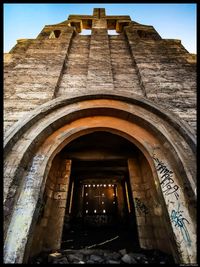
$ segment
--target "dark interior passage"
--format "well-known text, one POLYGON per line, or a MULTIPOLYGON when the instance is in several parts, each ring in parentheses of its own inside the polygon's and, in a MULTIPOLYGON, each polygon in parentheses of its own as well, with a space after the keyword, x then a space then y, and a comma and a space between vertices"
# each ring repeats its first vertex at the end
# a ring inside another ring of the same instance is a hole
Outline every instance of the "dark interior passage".
POLYGON ((67 229, 64 230, 63 241, 62 239, 61 249, 65 250, 66 249, 104 249, 114 251, 125 249, 129 252, 130 251, 140 251, 139 244, 137 238, 134 238, 132 228, 126 224, 121 227, 117 224, 108 226, 100 227, 95 227, 82 224, 77 222, 73 222, 73 225, 67 229))
POLYGON ((127 167, 123 166, 126 162, 110 161, 102 161, 80 162, 78 161, 74 163, 75 171, 72 170, 71 192, 68 195, 68 204, 65 210, 74 218, 81 218, 84 222, 88 221, 88 223, 92 224, 92 218, 94 218, 94 224, 100 226, 103 224, 103 218, 106 218, 105 224, 113 223, 115 221, 126 222, 128 213, 131 211, 130 207, 130 203, 133 210, 133 202, 128 191, 128 182, 126 170, 127 167), (116 169, 122 169, 119 171, 116 169))
POLYGON ((125 177, 121 176, 117 178, 87 178, 77 181, 76 181, 73 192, 73 198, 71 199, 72 203, 68 203, 69 208, 65 216, 61 248, 64 249, 78 249, 94 247, 104 249, 117 250, 125 248, 130 251, 133 246, 136 250, 139 246, 138 239, 135 219, 134 210, 130 210, 130 204, 129 196, 126 192, 125 185, 125 177))
POLYGON ((127 159, 131 152, 137 154, 137 149, 127 141, 122 138, 112 134, 104 132, 97 132, 80 138, 70 144, 63 152, 63 156, 72 159, 72 163, 71 176, 65 216, 62 238, 61 248, 69 248, 78 249, 92 246, 110 249, 118 249, 126 247, 128 249, 139 244, 134 206, 131 194, 127 159))

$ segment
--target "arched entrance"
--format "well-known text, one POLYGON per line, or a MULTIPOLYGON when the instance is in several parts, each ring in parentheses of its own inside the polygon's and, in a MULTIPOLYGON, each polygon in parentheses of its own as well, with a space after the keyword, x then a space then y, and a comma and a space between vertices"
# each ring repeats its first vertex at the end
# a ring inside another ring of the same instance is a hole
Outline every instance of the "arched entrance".
MULTIPOLYGON (((143 158, 143 175, 137 170, 134 158, 128 158, 128 166, 130 182, 135 208, 146 207, 147 195, 151 200, 149 208, 150 222, 146 225, 144 219, 136 215, 140 246, 151 248, 169 249, 177 262, 196 262, 195 199, 195 183, 194 179, 195 161, 193 149, 193 142, 187 129, 184 125, 179 126, 177 121, 154 107, 146 101, 113 96, 111 101, 108 96, 97 99, 90 96, 81 98, 77 101, 60 99, 51 102, 49 106, 44 106, 24 122, 19 128, 12 129, 8 136, 6 150, 8 154, 6 162, 12 163, 14 153, 18 153, 18 160, 15 164, 16 168, 13 172, 13 179, 8 187, 8 197, 12 189, 16 195, 10 206, 13 213, 7 216, 8 228, 6 228, 5 251, 5 262, 25 262, 30 253, 30 248, 33 241, 33 234, 37 227, 36 223, 41 209, 43 197, 56 155, 72 141, 81 136, 99 131, 105 131, 123 137, 136 146, 143 158), (182 215, 182 227, 177 227, 180 211, 182 215), (162 248, 164 241, 168 241, 168 248, 162 248), (17 180, 21 186, 14 187, 16 181, 17 180), (154 237, 150 237, 152 226, 154 237), (139 180, 145 176, 147 180, 139 180), (147 194, 151 182, 151 190, 147 194), (137 187, 138 192, 133 193, 137 187), (19 223, 22 228, 19 229, 19 223)), ((59 221, 57 227, 58 231, 56 241, 53 245, 60 247, 65 209, 62 205, 66 202, 71 170, 71 159, 63 166, 67 166, 63 172, 67 184, 63 184, 66 191, 49 190, 49 198, 58 199, 59 211, 63 219, 59 221), (63 195, 63 199, 58 197, 63 195)), ((50 217, 42 222, 48 224, 50 217)), ((7 198, 5 204, 9 203, 7 198)), ((48 245, 52 243, 48 241, 48 245)))
MULTIPOLYGON (((119 236, 115 247, 120 245, 123 250, 124 245, 139 245, 135 211, 130 184, 128 164, 128 159, 133 158, 138 158, 138 149, 131 143, 118 135, 103 131, 96 131, 90 134, 84 135, 76 139, 63 148, 53 161, 49 175, 47 179, 44 197, 45 207, 35 230, 33 244, 30 250, 33 254, 37 251, 40 251, 39 244, 46 250, 62 248, 74 248, 78 249, 87 247, 97 243, 119 236), (52 186, 53 180, 58 193, 55 198, 51 198, 52 186), (69 182, 66 177, 66 164, 71 165, 69 182), (124 244, 126 235, 132 235, 130 239, 130 244, 124 244), (45 229, 44 222, 48 222, 45 229), (62 210, 61 214, 58 209, 62 210)), ((149 212, 145 210, 143 215, 139 209, 139 217, 144 216, 149 212)))

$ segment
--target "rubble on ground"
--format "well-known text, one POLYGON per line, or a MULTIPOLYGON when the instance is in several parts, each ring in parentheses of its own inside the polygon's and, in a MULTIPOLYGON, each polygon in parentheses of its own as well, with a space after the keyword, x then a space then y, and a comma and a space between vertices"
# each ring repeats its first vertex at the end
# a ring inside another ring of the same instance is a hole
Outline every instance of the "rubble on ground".
POLYGON ((98 249, 88 249, 72 250, 68 249, 66 250, 60 250, 56 252, 50 253, 44 252, 30 260, 29 264, 40 264, 44 263, 49 264, 150 264, 154 263, 163 264, 167 264, 174 263, 172 257, 164 253, 157 250, 143 250, 139 253, 129 252, 125 249, 117 251, 113 251, 98 249))

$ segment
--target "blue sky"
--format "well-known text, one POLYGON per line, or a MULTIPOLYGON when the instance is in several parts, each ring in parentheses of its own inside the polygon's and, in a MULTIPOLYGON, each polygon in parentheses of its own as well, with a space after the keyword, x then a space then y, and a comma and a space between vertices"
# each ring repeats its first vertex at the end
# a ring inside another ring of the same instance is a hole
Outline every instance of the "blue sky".
POLYGON ((45 25, 59 23, 67 19, 70 14, 77 14, 92 15, 93 11, 93 8, 106 8, 106 15, 129 15, 131 19, 139 23, 154 26, 162 38, 173 39, 180 39, 185 48, 191 53, 196 53, 196 14, 197 9, 196 4, 101 4, 83 4, 71 4, 15 4, 4 4, 4 52, 9 52, 11 48, 15 45, 17 39, 26 38, 36 38, 45 25))

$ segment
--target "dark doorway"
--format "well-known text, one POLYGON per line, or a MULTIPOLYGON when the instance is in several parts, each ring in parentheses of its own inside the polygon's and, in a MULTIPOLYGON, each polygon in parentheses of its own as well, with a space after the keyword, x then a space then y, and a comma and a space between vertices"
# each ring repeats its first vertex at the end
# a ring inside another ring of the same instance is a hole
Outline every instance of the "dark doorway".
POLYGON ((78 249, 94 247, 96 248, 116 250, 125 248, 129 250, 139 246, 138 241, 137 230, 133 205, 130 199, 130 196, 125 187, 126 183, 126 177, 120 175, 117 180, 117 177, 101 178, 89 178, 77 179, 78 181, 73 180, 70 187, 73 188, 72 197, 68 204, 69 209, 66 212, 65 220, 63 230, 62 249, 78 249))
POLYGON ((92 246, 103 248, 123 249, 125 247, 131 250, 131 246, 138 246, 138 237, 134 206, 130 186, 127 160, 131 152, 137 155, 137 148, 121 137, 105 132, 96 132, 82 137, 81 137, 69 144, 63 151, 63 156, 72 160, 72 168, 63 231, 61 248, 66 249, 79 249, 92 246))

